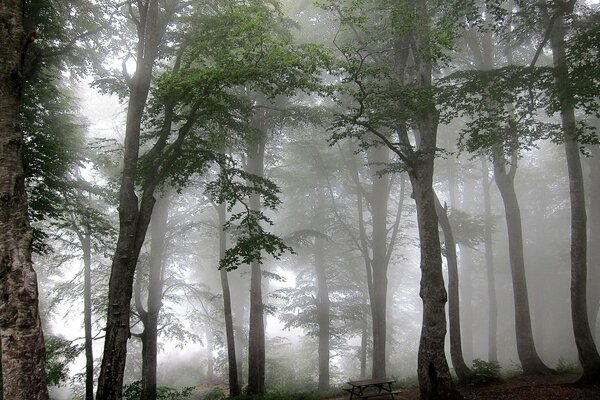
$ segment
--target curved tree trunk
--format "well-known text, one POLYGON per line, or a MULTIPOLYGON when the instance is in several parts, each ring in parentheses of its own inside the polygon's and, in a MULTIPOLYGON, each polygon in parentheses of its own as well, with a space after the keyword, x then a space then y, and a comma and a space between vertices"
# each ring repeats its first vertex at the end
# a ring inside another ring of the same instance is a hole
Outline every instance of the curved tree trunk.
POLYGON ((496 146, 493 150, 494 177, 504 203, 509 245, 509 255, 513 288, 515 315, 515 324, 518 356, 525 374, 547 374, 553 372, 541 360, 535 347, 532 330, 527 286, 524 261, 523 242, 520 209, 514 186, 514 178, 516 171, 516 157, 513 156, 510 172, 506 172, 506 164, 502 147, 496 146))
POLYGON ((587 222, 583 176, 580 157, 580 146, 576 129, 576 123, 573 105, 574 104, 566 61, 565 38, 565 15, 568 4, 562 0, 553 11, 558 15, 551 29, 550 42, 553 54, 553 58, 555 85, 559 95, 560 111, 568 173, 570 193, 571 217, 571 311, 575 340, 580 362, 583 368, 583 374, 579 382, 596 384, 600 383, 600 357, 593 338, 589 324, 587 306, 587 222))
POLYGON ((436 194, 434 192, 436 213, 438 218, 439 224, 443 231, 446 253, 446 258, 448 266, 448 306, 449 324, 450 346, 450 353, 453 367, 461 384, 467 383, 470 378, 471 372, 464 360, 462 348, 461 331, 459 297, 459 283, 456 245, 446 208, 442 206, 436 194))
MULTIPOLYGON (((235 340, 230 290, 227 270, 223 267, 220 271, 220 277, 223 294, 224 315, 225 325, 228 362, 229 391, 231 396, 236 396, 241 394, 238 377, 235 340)), ((223 228, 226 222, 226 204, 223 202, 217 206, 218 218, 220 230, 219 231, 219 251, 220 259, 224 258, 227 246, 227 235, 223 228)))
POLYGON ((20 127, 20 111, 23 83, 23 65, 29 44, 23 27, 24 1, 8 0, 0 2, 0 192, 0 331, 2 354, 3 390, 4 398, 19 400, 48 400, 45 365, 45 346, 38 306, 38 296, 37 277, 31 262, 32 231, 29 223, 22 158, 23 133, 20 127))
POLYGON ((493 245, 492 236, 493 222, 491 210, 491 204, 490 187, 491 181, 488 176, 489 172, 487 160, 484 156, 482 159, 482 184, 484 196, 484 213, 485 217, 484 234, 486 269, 488 297, 488 362, 498 362, 497 347, 497 327, 498 309, 496 291, 494 266, 493 257, 493 245))

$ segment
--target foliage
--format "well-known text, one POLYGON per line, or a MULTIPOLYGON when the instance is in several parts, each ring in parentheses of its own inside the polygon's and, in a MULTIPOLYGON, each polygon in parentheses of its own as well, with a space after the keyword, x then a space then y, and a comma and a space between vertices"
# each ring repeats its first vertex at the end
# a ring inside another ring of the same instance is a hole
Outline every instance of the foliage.
POLYGON ((69 377, 69 369, 68 365, 74 361, 84 349, 83 345, 74 345, 72 342, 57 336, 48 336, 45 338, 46 352, 46 364, 47 382, 49 386, 57 386, 67 381, 69 377))
POLYGON ((473 365, 471 370, 472 374, 470 378, 471 383, 476 384, 487 384, 502 381, 501 370, 501 365, 497 362, 490 362, 484 361, 480 359, 473 359, 473 365))
MULTIPOLYGON (((187 400, 191 397, 195 390, 195 388, 191 387, 186 387, 179 390, 173 388, 167 387, 162 386, 157 388, 157 400, 187 400)), ((123 391, 123 398, 126 400, 139 400, 142 392, 141 381, 136 381, 124 386, 123 391)))
POLYGON ((581 366, 577 363, 572 362, 568 362, 561 357, 558 361, 556 366, 555 369, 559 374, 579 374, 583 371, 582 370, 581 366))
POLYGON ((201 393, 200 395, 201 400, 225 400, 227 397, 223 388, 219 387, 214 387, 205 392, 201 393))

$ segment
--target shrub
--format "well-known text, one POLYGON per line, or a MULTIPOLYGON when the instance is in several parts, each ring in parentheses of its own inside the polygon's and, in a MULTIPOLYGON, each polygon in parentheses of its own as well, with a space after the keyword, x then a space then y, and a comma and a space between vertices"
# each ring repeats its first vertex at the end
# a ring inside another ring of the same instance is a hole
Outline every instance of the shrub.
POLYGON ((581 373, 581 368, 579 364, 575 363, 570 363, 566 361, 561 357, 561 359, 560 357, 556 366, 556 371, 560 374, 577 374, 581 373))
MULTIPOLYGON (((183 388, 179 390, 172 388, 163 386, 157 388, 157 400, 188 400, 194 391, 194 387, 189 387, 183 388)), ((142 390, 141 385, 141 381, 136 381, 124 386, 123 391, 123 398, 126 400, 140 400, 142 390)))
POLYGON ((474 384, 480 385, 481 384, 487 384, 502 381, 500 364, 497 362, 487 362, 480 359, 474 359, 473 363, 471 381, 474 384))

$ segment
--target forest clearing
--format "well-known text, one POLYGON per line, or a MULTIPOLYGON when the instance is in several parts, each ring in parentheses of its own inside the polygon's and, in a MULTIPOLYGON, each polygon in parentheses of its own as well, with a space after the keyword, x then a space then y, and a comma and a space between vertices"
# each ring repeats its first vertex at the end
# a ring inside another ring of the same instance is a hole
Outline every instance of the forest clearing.
POLYGON ((428 400, 499 399, 597 399, 600 377, 600 1, 589 0, 1 0, 0 19, 0 400, 174 400, 375 398, 380 397, 428 400))

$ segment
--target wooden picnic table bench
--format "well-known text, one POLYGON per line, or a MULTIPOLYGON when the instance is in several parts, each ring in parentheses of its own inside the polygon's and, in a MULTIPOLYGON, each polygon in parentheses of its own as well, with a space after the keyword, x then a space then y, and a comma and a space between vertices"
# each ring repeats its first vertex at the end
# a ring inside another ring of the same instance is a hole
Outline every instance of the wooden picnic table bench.
POLYGON ((353 398, 368 399, 378 398, 383 399, 389 398, 390 399, 396 399, 395 395, 399 395, 400 391, 392 391, 392 384, 396 380, 389 378, 377 378, 373 379, 357 380, 346 382, 352 387, 343 389, 350 394, 349 400, 352 400, 353 398))

